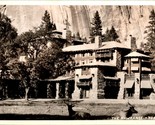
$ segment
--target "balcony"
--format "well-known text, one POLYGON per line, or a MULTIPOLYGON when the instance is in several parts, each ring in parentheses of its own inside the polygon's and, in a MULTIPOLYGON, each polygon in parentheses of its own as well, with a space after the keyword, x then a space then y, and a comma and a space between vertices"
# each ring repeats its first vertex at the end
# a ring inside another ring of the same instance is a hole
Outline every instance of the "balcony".
POLYGON ((126 75, 126 80, 134 80, 135 79, 135 75, 133 74, 128 75, 130 74, 126 75))
POLYGON ((141 76, 141 80, 150 80, 150 76, 147 74, 142 74, 141 76))
POLYGON ((90 87, 91 83, 92 82, 77 82, 77 86, 80 87, 90 87))
POLYGON ((98 53, 97 55, 96 53, 96 58, 111 58, 112 57, 112 53, 98 53))

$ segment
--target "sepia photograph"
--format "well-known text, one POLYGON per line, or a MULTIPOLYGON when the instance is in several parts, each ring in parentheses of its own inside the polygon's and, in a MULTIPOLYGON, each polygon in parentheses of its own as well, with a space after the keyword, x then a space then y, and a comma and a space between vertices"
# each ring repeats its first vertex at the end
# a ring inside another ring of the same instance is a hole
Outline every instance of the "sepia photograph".
POLYGON ((155 5, 1 5, 0 6, 0 120, 89 120, 155 120, 155 110, 153 110, 155 106, 155 5))

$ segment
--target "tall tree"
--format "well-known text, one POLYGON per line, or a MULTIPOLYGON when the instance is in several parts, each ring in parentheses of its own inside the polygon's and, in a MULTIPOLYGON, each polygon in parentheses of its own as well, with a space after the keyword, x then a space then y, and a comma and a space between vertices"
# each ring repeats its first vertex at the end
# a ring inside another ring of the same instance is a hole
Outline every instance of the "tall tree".
MULTIPOLYGON (((17 57, 16 48, 15 39, 17 36, 17 30, 13 27, 11 23, 11 19, 7 17, 7 16, 3 14, 5 13, 0 12, 0 72, 1 70, 0 77, 0 89, 1 87, 0 91, 3 91, 4 88, 3 84, 4 86, 3 82, 4 84, 4 79, 8 79, 10 77, 8 71, 7 63, 13 59, 13 58, 17 57)), ((0 96, 2 96, 1 94, 0 96)))
POLYGON ((115 28, 112 26, 110 30, 110 37, 111 41, 115 41, 118 37, 119 38, 118 34, 116 32, 115 28))
POLYGON ((114 29, 113 25, 109 31, 108 27, 105 33, 105 34, 102 35, 102 40, 105 41, 116 41, 119 37, 117 33, 116 32, 115 27, 114 29))
MULTIPOLYGON (((146 38, 147 42, 145 45, 145 50, 151 52, 151 56, 153 59, 151 63, 152 65, 152 69, 155 65, 155 12, 153 9, 150 13, 149 18, 149 22, 147 23, 149 23, 147 27, 146 28, 145 34, 146 32, 147 34, 146 38)), ((153 70, 155 70, 154 68, 153 70)))
POLYGON ((48 11, 46 10, 43 17, 42 18, 42 22, 40 26, 36 28, 36 34, 39 38, 39 36, 43 36, 44 37, 50 33, 54 30, 56 30, 56 24, 52 21, 54 20, 51 21, 50 15, 48 11))
POLYGON ((73 70, 72 66, 73 68, 74 63, 71 57, 66 55, 62 51, 63 43, 59 41, 54 39, 49 35, 48 35, 52 30, 56 29, 56 27, 54 23, 50 21, 50 16, 49 14, 46 10, 45 13, 42 19, 42 22, 40 26, 33 32, 32 31, 26 32, 22 34, 17 38, 16 43, 20 44, 19 45, 19 49, 20 47, 23 53, 23 50, 25 54, 29 56, 26 63, 22 63, 13 64, 14 70, 16 69, 17 73, 14 74, 20 74, 21 84, 24 86, 25 90, 25 98, 27 101, 28 97, 29 89, 36 84, 36 83, 39 79, 43 79, 51 77, 51 78, 55 78, 61 75, 64 75, 71 70, 73 70), (47 48, 47 41, 51 41, 51 47, 47 48), (33 57, 34 53, 36 55, 34 59, 33 57))
POLYGON ((101 37, 102 33, 102 24, 100 16, 98 11, 96 11, 94 15, 94 19, 93 17, 91 24, 92 25, 90 31, 90 36, 95 36, 100 35, 101 37))

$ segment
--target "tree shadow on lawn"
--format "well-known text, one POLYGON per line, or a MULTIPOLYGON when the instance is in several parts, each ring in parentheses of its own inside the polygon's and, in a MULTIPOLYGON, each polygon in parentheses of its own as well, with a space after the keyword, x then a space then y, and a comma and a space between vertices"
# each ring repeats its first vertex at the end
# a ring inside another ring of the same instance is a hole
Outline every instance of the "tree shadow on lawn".
MULTIPOLYGON (((68 116, 57 115, 53 115, 39 114, 0 114, 0 120, 75 120, 73 119, 72 119, 68 116)), ((86 119, 89 120, 109 120, 113 117, 109 116, 91 116, 90 119, 86 119)))

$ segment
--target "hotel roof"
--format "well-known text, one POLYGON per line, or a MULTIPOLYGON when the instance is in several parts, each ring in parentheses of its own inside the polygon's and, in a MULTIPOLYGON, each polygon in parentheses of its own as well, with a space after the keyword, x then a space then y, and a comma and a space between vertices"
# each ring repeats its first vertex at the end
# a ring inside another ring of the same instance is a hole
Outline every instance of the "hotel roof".
POLYGON ((118 48, 131 49, 122 43, 121 43, 114 41, 107 41, 109 42, 104 42, 102 43, 102 47, 98 48, 101 49, 105 49, 118 48))
POLYGON ((65 48, 63 48, 63 51, 66 52, 71 52, 80 51, 93 50, 91 51, 96 50, 102 50, 107 49, 118 48, 127 49, 131 49, 125 45, 121 43, 119 43, 115 41, 110 41, 108 42, 103 42, 101 47, 100 48, 96 47, 95 43, 88 44, 84 44, 80 45, 69 46, 65 48))
POLYGON ((80 51, 93 50, 97 49, 94 43, 90 43, 92 44, 87 44, 79 45, 69 46, 65 48, 63 48, 63 51, 66 52, 71 52, 80 51))
POLYGON ((134 51, 132 52, 125 56, 125 57, 132 58, 130 57, 137 58, 149 58, 151 57, 144 54, 139 53, 139 52, 134 51))

